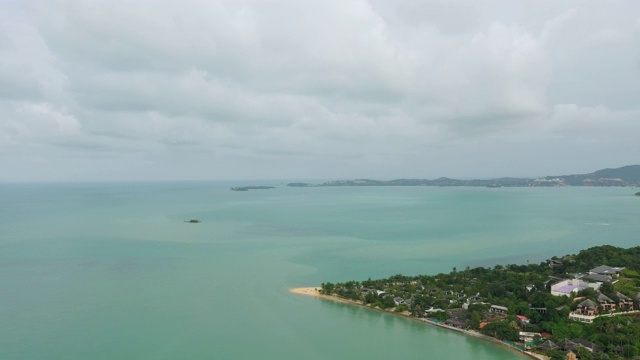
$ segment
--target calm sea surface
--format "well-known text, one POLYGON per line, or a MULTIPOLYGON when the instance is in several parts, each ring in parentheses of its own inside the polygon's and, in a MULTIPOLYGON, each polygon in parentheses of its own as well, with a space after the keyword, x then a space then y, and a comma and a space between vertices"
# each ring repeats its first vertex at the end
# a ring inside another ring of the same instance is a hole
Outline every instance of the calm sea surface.
POLYGON ((632 195, 638 188, 480 188, 394 187, 288 188, 277 182, 276 189, 233 193, 227 189, 243 183, 125 183, 119 184, 78 184, 0 185, 0 359, 392 359, 520 359, 519 355, 486 342, 375 311, 289 294, 288 288, 340 281, 387 277, 399 273, 407 275, 432 274, 458 268, 532 262, 602 244, 627 247, 640 245, 640 199, 632 195), (184 219, 201 219, 201 224, 186 224, 184 219))

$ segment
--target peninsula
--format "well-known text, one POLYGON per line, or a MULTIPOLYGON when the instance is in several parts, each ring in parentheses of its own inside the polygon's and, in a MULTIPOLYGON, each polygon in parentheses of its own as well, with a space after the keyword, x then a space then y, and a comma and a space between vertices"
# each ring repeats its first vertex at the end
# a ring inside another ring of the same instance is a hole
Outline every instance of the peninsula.
POLYGON ((395 275, 385 279, 333 283, 327 282, 316 288, 292 289, 294 293, 315 296, 390 312, 478 337, 483 337, 540 358, 561 359, 573 358, 594 360, 615 359, 637 359, 640 355, 640 246, 627 249, 606 245, 583 250, 577 254, 554 257, 539 264, 495 266, 491 268, 479 268, 459 270, 454 267, 450 273, 413 276, 395 275))
POLYGON ((570 186, 640 186, 640 165, 630 165, 613 169, 603 169, 587 174, 547 176, 536 178, 517 178, 507 177, 492 179, 455 179, 443 177, 431 180, 425 179, 406 179, 384 180, 359 179, 330 181, 319 184, 313 184, 297 182, 286 184, 291 187, 321 187, 344 186, 464 186, 487 187, 547 187, 570 186))

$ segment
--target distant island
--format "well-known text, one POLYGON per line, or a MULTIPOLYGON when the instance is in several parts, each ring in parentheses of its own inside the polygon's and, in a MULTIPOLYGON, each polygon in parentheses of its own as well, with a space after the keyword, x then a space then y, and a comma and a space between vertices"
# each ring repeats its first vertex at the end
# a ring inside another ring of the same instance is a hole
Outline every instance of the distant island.
POLYGON ((320 287, 291 289, 293 293, 319 297, 390 312, 509 346, 536 358, 557 359, 639 359, 640 353, 640 246, 626 249, 605 245, 580 251, 577 255, 555 256, 541 264, 513 265, 459 269, 453 268, 451 272, 434 275, 405 276, 398 273, 386 279, 324 283, 320 287))
POLYGON ((495 188, 500 187, 548 187, 571 186, 613 187, 640 186, 640 165, 631 165, 613 169, 604 169, 588 174, 561 175, 536 178, 518 178, 506 177, 494 179, 476 179, 464 180, 442 177, 434 180, 422 179, 398 179, 385 181, 381 180, 362 179, 330 181, 319 184, 313 184, 297 182, 286 184, 290 187, 320 187, 343 186, 466 186, 495 188))
POLYGON ((276 187, 270 186, 246 186, 244 187, 231 187, 230 190, 233 191, 240 191, 259 190, 273 189, 276 187))

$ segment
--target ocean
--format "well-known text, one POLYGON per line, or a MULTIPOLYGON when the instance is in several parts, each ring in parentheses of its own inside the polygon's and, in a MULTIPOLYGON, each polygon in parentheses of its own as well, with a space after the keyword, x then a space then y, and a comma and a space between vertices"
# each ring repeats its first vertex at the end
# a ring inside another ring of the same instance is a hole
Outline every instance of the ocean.
POLYGON ((41 184, 0 184, 0 359, 390 359, 520 359, 521 355, 490 343, 381 312, 288 293, 289 288, 319 285, 324 282, 385 278, 395 274, 432 274, 470 267, 537 262, 597 245, 638 246, 640 230, 640 200, 632 188, 522 188, 352 187, 291 188, 280 182, 229 183, 221 182, 41 184), (274 185, 276 189, 232 192, 229 186, 274 185), (201 223, 184 223, 197 218, 201 223))

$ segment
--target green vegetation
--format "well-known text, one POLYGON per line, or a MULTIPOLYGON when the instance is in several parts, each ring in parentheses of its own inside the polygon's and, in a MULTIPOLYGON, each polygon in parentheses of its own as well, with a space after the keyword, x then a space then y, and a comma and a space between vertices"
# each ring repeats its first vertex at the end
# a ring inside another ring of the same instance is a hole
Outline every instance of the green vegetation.
POLYGON ((386 181, 366 179, 342 180, 330 181, 315 185, 306 183, 290 183, 286 186, 295 187, 307 187, 364 186, 473 186, 494 188, 499 187, 543 187, 566 186, 640 186, 640 165, 630 165, 614 169, 602 169, 593 173, 568 175, 550 176, 535 179, 527 178, 512 178, 508 177, 492 179, 474 179, 462 180, 443 177, 431 180, 425 179, 398 179, 386 181))
POLYGON ((501 340, 520 342, 520 332, 530 332, 536 334, 534 339, 521 344, 556 359, 570 349, 581 359, 640 359, 640 314, 621 312, 631 308, 640 309, 640 247, 624 249, 606 245, 581 251, 576 255, 568 255, 538 264, 496 266, 492 268, 456 269, 447 274, 408 276, 398 274, 385 279, 322 284, 321 292, 361 302, 364 306, 397 311, 408 311, 413 316, 442 321, 451 326, 477 331, 501 340), (551 284, 573 278, 603 264, 624 268, 608 282, 603 282, 598 291, 588 288, 568 296, 555 296, 550 293, 551 284), (606 304, 598 303, 596 314, 605 316, 595 317, 590 324, 568 319, 569 313, 577 310, 579 304, 587 299, 596 302, 602 293, 616 304, 616 310, 609 310, 606 304), (543 337, 563 346, 559 349, 535 348, 544 341, 543 337), (622 301, 627 297, 633 301, 625 305, 622 301), (505 315, 499 312, 502 308, 507 308, 505 315), (501 307, 496 310, 492 305, 501 307))

